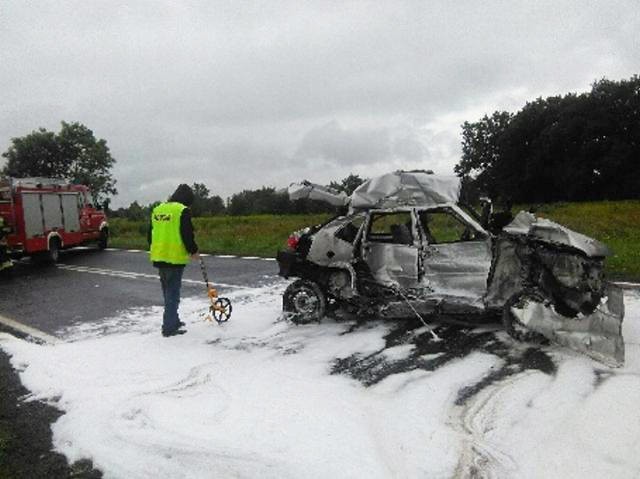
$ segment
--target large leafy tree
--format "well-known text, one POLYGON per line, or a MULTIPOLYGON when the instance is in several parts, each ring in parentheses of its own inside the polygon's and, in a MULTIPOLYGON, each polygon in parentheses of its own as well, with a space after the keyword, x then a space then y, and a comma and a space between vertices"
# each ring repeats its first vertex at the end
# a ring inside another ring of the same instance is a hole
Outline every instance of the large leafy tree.
POLYGON ((9 149, 1 155, 8 160, 2 174, 15 177, 40 177, 67 178, 73 182, 90 186, 95 196, 101 201, 118 192, 115 187, 116 181, 110 172, 115 162, 104 139, 97 139, 89 128, 79 123, 71 123, 61 122, 61 130, 57 134, 41 128, 23 137, 13 138, 9 149))
POLYGON ((492 197, 515 202, 539 202, 639 198, 640 194, 640 87, 640 77, 635 77, 617 82, 604 79, 594 83, 590 92, 538 99, 528 103, 514 115, 499 111, 476 122, 463 124, 463 157, 455 168, 456 173, 463 178, 464 184, 481 189, 492 197))
POLYGON ((500 141, 512 117, 511 113, 504 112, 494 112, 491 117, 485 116, 477 122, 473 123, 465 122, 462 126, 462 160, 455 166, 454 171, 465 179, 464 184, 472 185, 469 179, 473 179, 473 186, 475 190, 482 191, 493 197, 497 196, 494 177, 497 165, 501 157, 500 148, 500 141))

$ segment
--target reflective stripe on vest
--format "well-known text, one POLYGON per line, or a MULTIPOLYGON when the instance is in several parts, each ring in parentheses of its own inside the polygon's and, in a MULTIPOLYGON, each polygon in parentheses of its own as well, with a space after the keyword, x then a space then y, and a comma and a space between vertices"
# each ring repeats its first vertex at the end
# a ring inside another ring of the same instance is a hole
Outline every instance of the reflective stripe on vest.
POLYGON ((182 212, 186 208, 183 204, 175 202, 163 203, 154 208, 151 215, 152 231, 150 256, 150 260, 154 262, 163 262, 180 265, 186 265, 189 261, 189 254, 184 245, 180 232, 180 220, 182 212))

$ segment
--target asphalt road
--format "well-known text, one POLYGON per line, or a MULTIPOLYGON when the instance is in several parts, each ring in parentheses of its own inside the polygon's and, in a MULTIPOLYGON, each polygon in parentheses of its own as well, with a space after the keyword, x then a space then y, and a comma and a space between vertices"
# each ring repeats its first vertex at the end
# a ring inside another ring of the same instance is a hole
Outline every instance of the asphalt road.
MULTIPOLYGON (((63 251, 56 266, 41 266, 27 259, 17 262, 11 279, 0 279, 0 315, 52 335, 64 328, 80 322, 91 322, 114 315, 123 310, 162 304, 162 297, 156 269, 149 263, 147 251, 109 250, 101 251, 85 248, 63 251)), ((222 293, 238 287, 257 287, 275 281, 278 269, 277 263, 266 259, 234 257, 204 256, 210 282, 222 293)), ((182 287, 182 297, 206 294, 199 263, 194 262, 186 267, 182 287)))

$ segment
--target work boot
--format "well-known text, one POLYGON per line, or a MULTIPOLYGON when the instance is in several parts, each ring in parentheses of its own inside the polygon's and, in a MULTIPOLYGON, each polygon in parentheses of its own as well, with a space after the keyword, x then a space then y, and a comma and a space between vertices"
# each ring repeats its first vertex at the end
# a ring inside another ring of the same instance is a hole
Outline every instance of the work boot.
POLYGON ((186 333, 188 331, 181 329, 178 329, 168 332, 163 331, 162 334, 163 337, 169 337, 178 335, 182 335, 186 333))

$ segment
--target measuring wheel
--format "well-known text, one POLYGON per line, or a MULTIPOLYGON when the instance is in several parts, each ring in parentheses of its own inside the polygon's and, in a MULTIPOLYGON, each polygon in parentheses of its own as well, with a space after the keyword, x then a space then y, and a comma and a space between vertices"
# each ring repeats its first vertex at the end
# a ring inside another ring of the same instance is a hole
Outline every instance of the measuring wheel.
POLYGON ((222 323, 228 321, 231 315, 232 311, 232 306, 231 302, 228 298, 220 297, 215 300, 215 302, 210 306, 210 310, 213 317, 218 323, 222 323))

